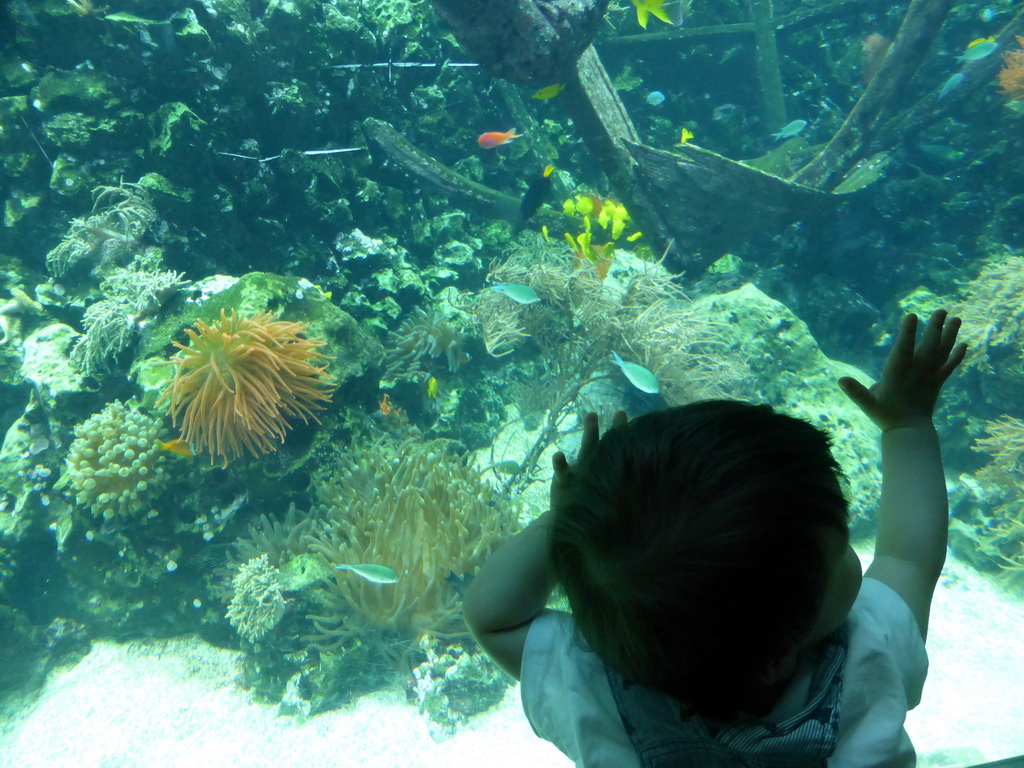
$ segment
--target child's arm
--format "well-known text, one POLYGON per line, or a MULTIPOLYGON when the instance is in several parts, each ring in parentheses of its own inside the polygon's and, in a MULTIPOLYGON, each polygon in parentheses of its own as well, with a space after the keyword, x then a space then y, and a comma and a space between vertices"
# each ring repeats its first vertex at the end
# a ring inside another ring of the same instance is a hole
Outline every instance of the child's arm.
POLYGON ((887 584, 906 602, 918 622, 923 638, 927 633, 929 610, 934 589, 944 563, 947 543, 948 513, 947 498, 938 439, 931 418, 941 387, 965 356, 966 345, 955 343, 961 320, 948 317, 942 309, 931 316, 915 348, 917 317, 912 315, 905 317, 880 379, 870 390, 851 378, 839 379, 843 390, 882 430, 882 486, 874 560, 865 575, 887 584))
MULTIPOLYGON (((502 668, 519 680, 524 646, 531 622, 545 607, 555 584, 549 564, 547 541, 551 512, 545 512, 524 530, 500 546, 483 565, 464 595, 463 614, 467 626, 480 646, 502 668)), ((597 414, 589 413, 584 418, 580 457, 592 450, 600 438, 597 414)), ((553 505, 561 485, 569 479, 571 469, 564 455, 559 451, 553 458, 554 473, 551 492, 553 505)), ((626 414, 620 411, 615 414, 613 424, 625 424, 626 414)))
POLYGON ((467 626, 480 646, 498 666, 516 678, 520 678, 523 649, 532 620, 543 610, 554 587, 547 556, 547 540, 550 512, 545 512, 522 531, 500 546, 483 565, 464 594, 463 614, 467 626))

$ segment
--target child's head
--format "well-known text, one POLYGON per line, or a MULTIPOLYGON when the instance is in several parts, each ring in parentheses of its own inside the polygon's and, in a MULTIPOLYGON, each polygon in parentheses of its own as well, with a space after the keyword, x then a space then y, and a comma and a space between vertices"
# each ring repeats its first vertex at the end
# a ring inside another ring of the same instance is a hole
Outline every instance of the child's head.
POLYGON ((729 401, 707 401, 644 415, 605 433, 595 450, 579 464, 554 509, 550 538, 550 555, 555 574, 565 590, 582 636, 605 663, 630 679, 689 701, 704 715, 727 718, 780 660, 832 631, 845 618, 856 592, 849 573, 847 510, 827 435, 808 423, 775 412, 769 407, 729 401))

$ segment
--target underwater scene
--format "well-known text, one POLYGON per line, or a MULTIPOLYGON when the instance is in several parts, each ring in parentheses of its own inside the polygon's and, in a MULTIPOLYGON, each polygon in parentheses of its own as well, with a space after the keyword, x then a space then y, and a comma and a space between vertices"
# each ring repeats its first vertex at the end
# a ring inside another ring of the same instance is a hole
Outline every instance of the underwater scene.
POLYGON ((475 645, 462 616, 462 597, 491 552, 547 509, 554 453, 577 454, 585 412, 638 414, 715 397, 766 403, 829 431, 845 480, 853 543, 865 566, 871 559, 881 475, 877 429, 835 384, 840 376, 877 379, 903 315, 949 309, 969 350, 936 411, 950 504, 949 550, 931 611, 929 681, 906 725, 923 766, 964 766, 1024 753, 1024 137, 1024 6, 1016 0, 811 0, 6 0, 0 11, 0 734, 0 766, 571 766, 523 717, 517 684, 475 645))

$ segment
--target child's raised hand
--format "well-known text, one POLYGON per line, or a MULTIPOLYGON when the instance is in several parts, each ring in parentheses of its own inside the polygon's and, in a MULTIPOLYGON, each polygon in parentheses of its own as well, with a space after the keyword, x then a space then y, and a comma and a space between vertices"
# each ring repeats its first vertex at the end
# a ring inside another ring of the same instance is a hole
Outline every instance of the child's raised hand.
POLYGON ((955 343, 961 322, 958 317, 948 318, 946 310, 939 310, 932 315, 925 326, 919 342, 915 345, 918 317, 912 313, 904 318, 893 347, 886 361, 881 378, 869 389, 852 378, 842 377, 838 383, 845 394, 883 431, 925 423, 930 424, 933 411, 942 385, 962 361, 968 345, 955 343))
MULTIPOLYGON (((551 485, 550 496, 551 507, 554 508, 558 494, 571 477, 572 469, 563 453, 559 451, 554 454, 552 461, 554 472, 551 485)), ((594 450, 600 438, 598 414, 589 411, 584 417, 583 424, 583 433, 579 453, 578 460, 582 460, 594 450)), ((621 410, 614 413, 612 426, 621 426, 627 424, 628 418, 626 412, 621 410)))

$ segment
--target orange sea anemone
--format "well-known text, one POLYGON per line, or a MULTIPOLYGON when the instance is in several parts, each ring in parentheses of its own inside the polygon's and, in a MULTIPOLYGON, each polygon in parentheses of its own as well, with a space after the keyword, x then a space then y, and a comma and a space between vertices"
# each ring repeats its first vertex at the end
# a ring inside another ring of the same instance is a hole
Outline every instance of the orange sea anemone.
POLYGON ((326 343, 322 338, 304 338, 308 324, 277 320, 270 311, 239 317, 233 308, 229 317, 222 308, 220 319, 211 326, 197 319, 194 329, 186 328, 191 344, 173 343, 181 352, 166 363, 177 367, 174 377, 158 402, 170 398, 170 411, 175 427, 181 419, 182 438, 196 449, 209 451, 212 463, 217 455, 222 457, 224 467, 246 449, 254 456, 276 450, 275 442, 282 443, 294 417, 319 422, 314 413, 330 400, 334 387, 325 374, 325 367, 317 364, 329 359, 317 350, 326 343))

